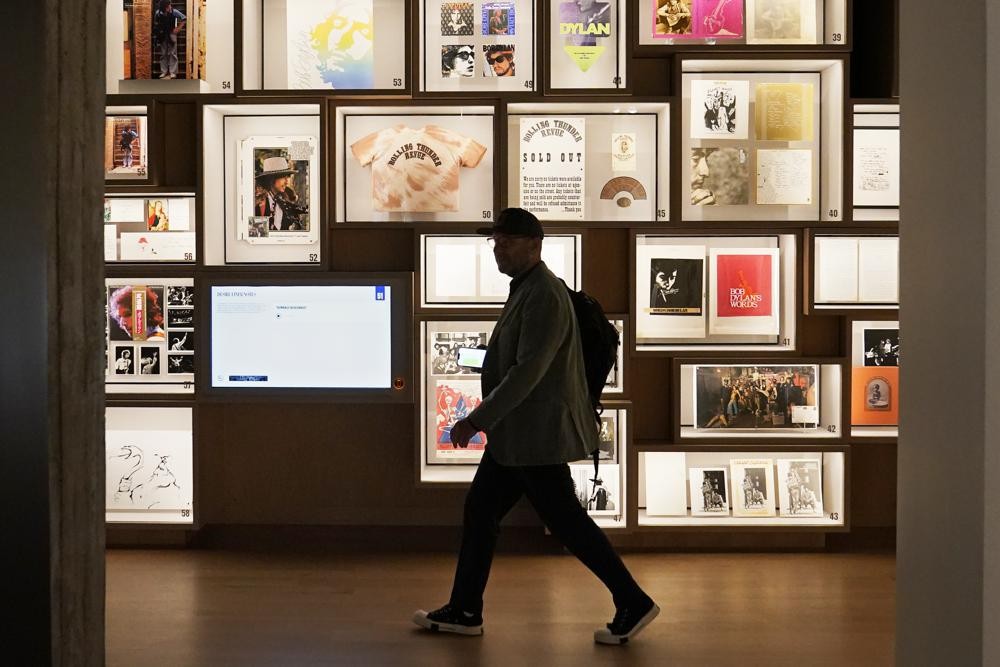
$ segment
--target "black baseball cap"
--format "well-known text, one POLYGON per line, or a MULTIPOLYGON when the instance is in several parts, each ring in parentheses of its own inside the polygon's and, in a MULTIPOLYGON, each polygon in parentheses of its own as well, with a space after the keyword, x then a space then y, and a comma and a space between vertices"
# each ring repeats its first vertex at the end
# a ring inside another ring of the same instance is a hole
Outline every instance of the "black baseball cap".
POLYGON ((544 230, 536 216, 527 210, 519 208, 507 208, 499 213, 492 227, 485 227, 477 229, 477 234, 491 236, 498 233, 510 235, 526 236, 537 238, 544 238, 544 230))

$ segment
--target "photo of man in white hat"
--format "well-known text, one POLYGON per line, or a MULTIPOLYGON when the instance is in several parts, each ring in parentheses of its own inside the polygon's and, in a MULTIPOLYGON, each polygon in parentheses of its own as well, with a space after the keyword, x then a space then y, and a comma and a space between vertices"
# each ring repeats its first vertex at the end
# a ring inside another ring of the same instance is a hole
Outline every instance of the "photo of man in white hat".
POLYGON ((295 169, 286 157, 273 154, 275 149, 256 149, 255 199, 254 216, 268 218, 268 231, 308 231, 309 213, 306 193, 301 199, 291 183, 299 170, 295 169))

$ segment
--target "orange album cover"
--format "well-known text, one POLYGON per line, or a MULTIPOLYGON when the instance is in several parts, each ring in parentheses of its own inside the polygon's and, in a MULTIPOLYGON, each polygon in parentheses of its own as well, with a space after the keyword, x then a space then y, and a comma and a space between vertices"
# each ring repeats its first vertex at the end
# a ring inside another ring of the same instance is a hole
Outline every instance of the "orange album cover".
POLYGON ((888 366, 870 366, 866 367, 853 367, 852 372, 851 424, 856 425, 887 426, 898 425, 899 388, 898 367, 888 366))

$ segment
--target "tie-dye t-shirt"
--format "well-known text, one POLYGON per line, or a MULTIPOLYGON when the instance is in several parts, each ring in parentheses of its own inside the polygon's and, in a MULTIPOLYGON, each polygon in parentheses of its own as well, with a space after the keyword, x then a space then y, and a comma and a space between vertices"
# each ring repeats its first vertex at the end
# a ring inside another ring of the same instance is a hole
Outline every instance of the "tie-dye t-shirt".
POLYGON ((351 149, 354 156, 362 166, 372 165, 372 198, 374 209, 379 212, 453 212, 459 210, 460 170, 462 166, 473 168, 477 166, 488 149, 472 139, 447 129, 432 125, 417 129, 398 125, 369 134, 351 145, 351 149))

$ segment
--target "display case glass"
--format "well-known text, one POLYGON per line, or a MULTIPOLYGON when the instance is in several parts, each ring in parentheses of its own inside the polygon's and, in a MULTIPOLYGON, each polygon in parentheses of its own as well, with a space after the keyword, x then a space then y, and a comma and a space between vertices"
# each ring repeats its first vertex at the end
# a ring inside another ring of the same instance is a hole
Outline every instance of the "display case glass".
MULTIPOLYGON (((419 288, 422 308, 436 309, 447 308, 478 308, 501 309, 506 301, 509 293, 510 277, 500 273, 486 237, 477 235, 431 234, 418 236, 420 261, 419 288)), ((541 253, 542 259, 553 273, 564 280, 571 289, 579 289, 582 284, 582 239, 580 235, 554 233, 545 236, 541 253)))
POLYGON ((193 407, 109 407, 105 409, 106 447, 105 471, 106 523, 169 524, 191 525, 194 521, 193 407))
POLYGON ((494 106, 420 106, 404 107, 338 106, 336 110, 335 197, 337 222, 424 222, 443 221, 462 222, 492 220, 494 203, 494 106))
POLYGON ((492 0, 469 2, 453 2, 438 0, 419 0, 418 5, 419 51, 418 74, 420 91, 452 93, 467 92, 485 95, 498 92, 529 92, 535 90, 536 4, 535 0, 492 0))
POLYGON ((205 105, 203 123, 204 208, 205 212, 204 239, 205 263, 209 265, 242 264, 319 264, 322 259, 322 171, 319 105, 238 104, 234 105, 205 105))
POLYGON ((669 105, 665 103, 586 103, 520 103, 508 105, 507 137, 517 137, 517 144, 510 140, 507 155, 507 205, 525 208, 544 221, 614 221, 651 222, 668 220, 669 206, 669 105))
POLYGON ((407 86, 407 40, 399 38, 407 33, 407 3, 403 0, 243 0, 243 90, 371 91, 375 90, 404 92, 407 86))
POLYGON ((106 89, 109 94, 233 93, 234 54, 234 0, 172 0, 168 13, 159 0, 106 0, 106 89))
POLYGON ((864 236, 838 236, 816 235, 814 240, 813 289, 813 307, 818 310, 827 309, 898 309, 899 293, 899 236, 880 235, 864 236))
POLYGON ((575 89, 623 90, 627 85, 626 29, 628 17, 628 3, 624 0, 597 1, 593 0, 549 0, 549 57, 548 88, 553 91, 575 89))
POLYGON ((791 45, 800 47, 847 46, 848 0, 727 0, 638 0, 639 45, 655 45, 682 48, 698 45, 732 48, 748 45, 791 45))
POLYGON ((149 150, 148 107, 144 106, 112 106, 105 109, 104 160, 105 182, 123 184, 146 183, 150 181, 149 150))
POLYGON ((900 113, 898 104, 856 104, 854 109, 853 152, 853 217, 855 221, 898 221, 900 198, 900 113))
POLYGON ((844 529, 847 525, 846 508, 846 455, 844 450, 811 450, 769 449, 765 446, 761 451, 713 450, 709 447, 689 451, 682 447, 669 451, 639 451, 638 526, 643 527, 696 527, 715 526, 757 528, 767 527, 844 529))
POLYGON ((113 394, 194 393, 196 341, 194 280, 190 278, 106 278, 106 287, 106 393, 113 394))
POLYGON ((157 193, 111 194, 105 196, 103 216, 104 234, 104 253, 106 262, 191 263, 196 262, 196 201, 194 193, 157 193))
POLYGON ((735 439, 840 438, 842 431, 842 368, 840 364, 787 360, 679 363, 678 434, 681 439, 735 439))
POLYGON ((856 437, 898 437, 899 411, 899 376, 900 342, 898 321, 871 321, 853 320, 851 327, 851 436, 856 437))
POLYGON ((686 166, 690 186, 681 197, 683 221, 829 221, 842 219, 843 197, 843 104, 845 83, 843 61, 823 59, 777 60, 682 59, 682 123, 681 164, 686 166))
POLYGON ((661 351, 693 349, 760 350, 795 350, 797 307, 796 292, 797 238, 793 233, 768 236, 669 236, 637 235, 635 245, 634 293, 635 297, 636 347, 637 351, 661 351))

